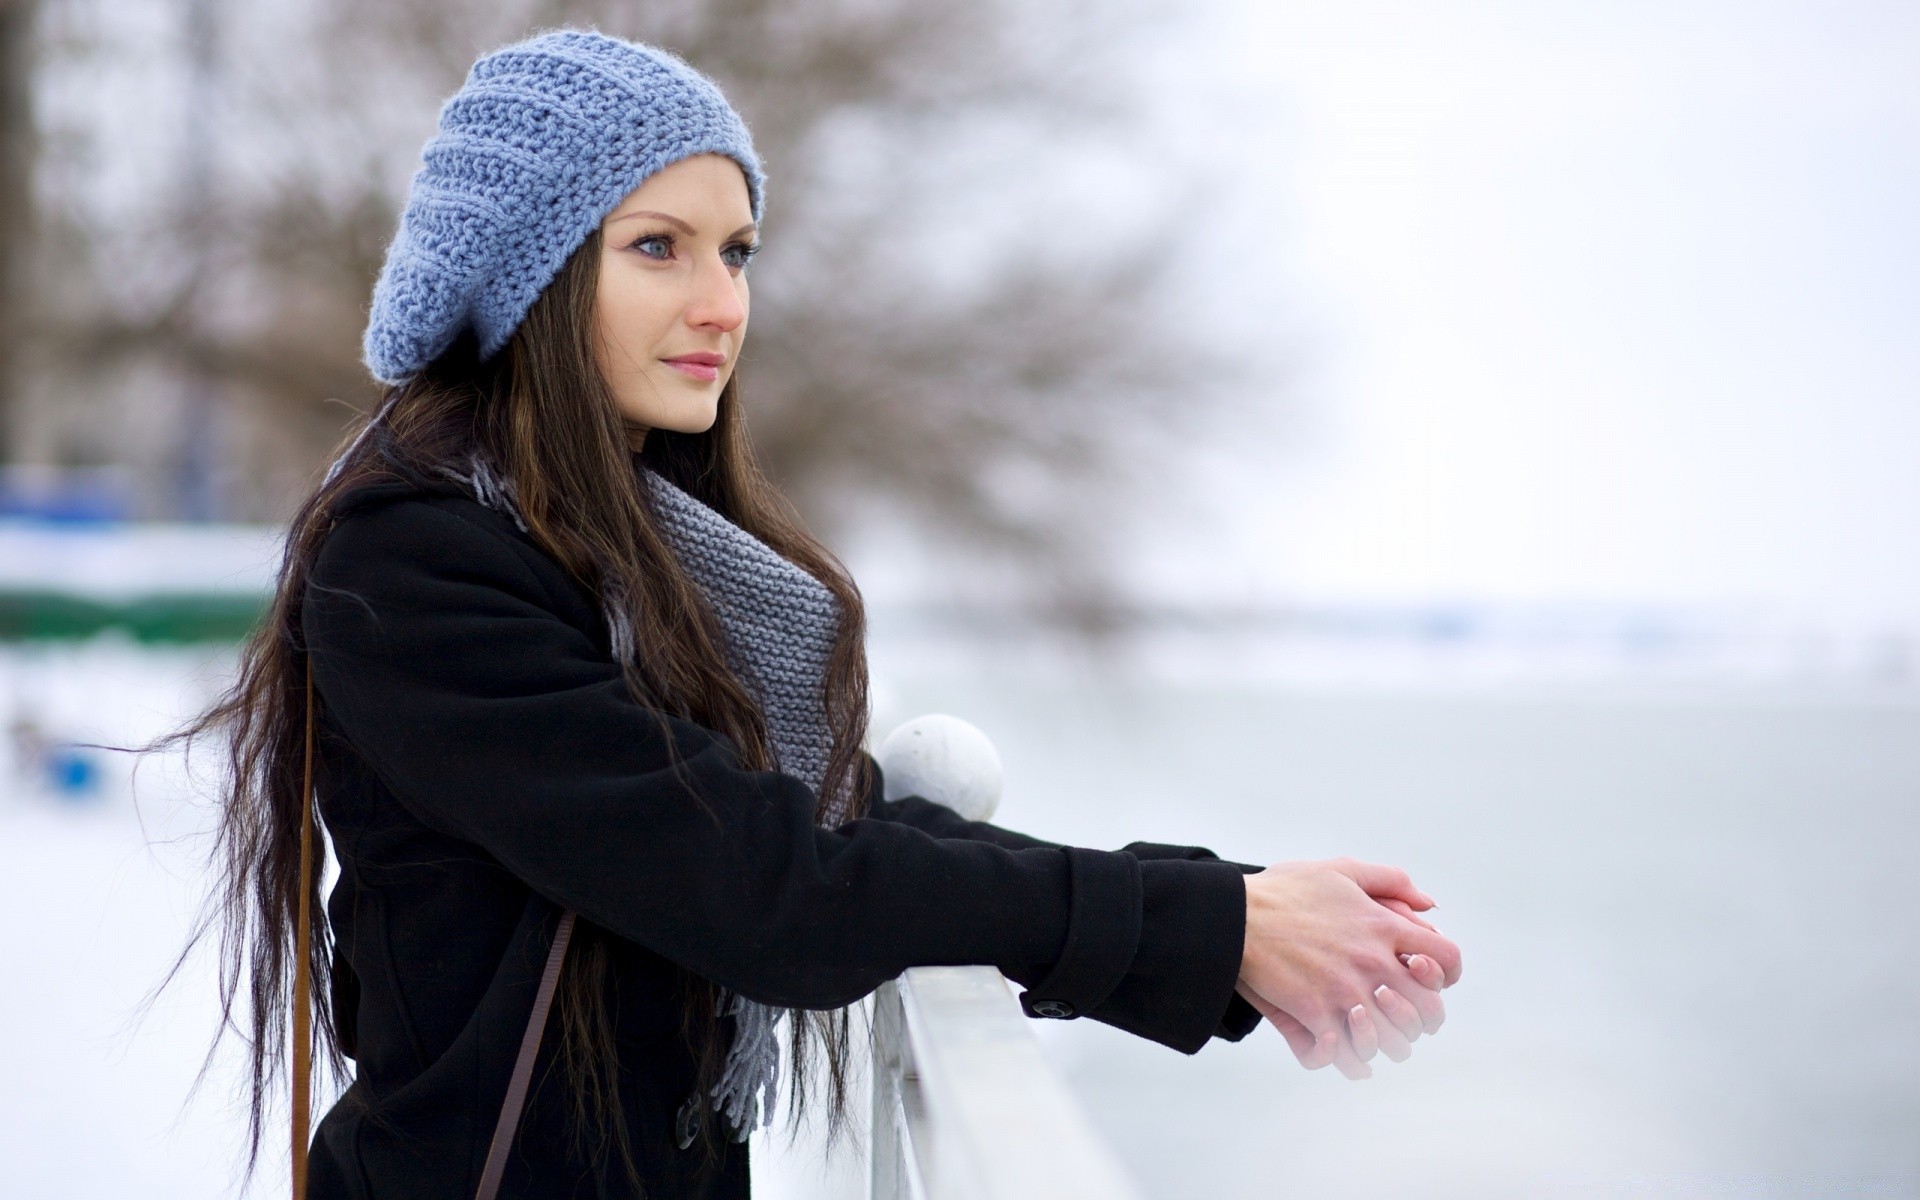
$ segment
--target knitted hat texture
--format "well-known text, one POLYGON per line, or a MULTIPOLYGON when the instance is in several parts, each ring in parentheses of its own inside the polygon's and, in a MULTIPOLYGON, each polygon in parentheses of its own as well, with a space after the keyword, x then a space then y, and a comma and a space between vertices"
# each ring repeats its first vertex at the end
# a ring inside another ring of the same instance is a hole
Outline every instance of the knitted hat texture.
POLYGON ((376 284, 363 345, 363 361, 376 378, 391 385, 412 377, 472 327, 483 361, 503 347, 567 258, 612 209, 648 177, 676 161, 707 151, 728 155, 743 168, 755 221, 763 216, 764 178, 748 129, 714 83, 670 51, 589 31, 563 29, 504 47, 479 59, 439 113, 438 133, 426 143, 399 225, 376 284))

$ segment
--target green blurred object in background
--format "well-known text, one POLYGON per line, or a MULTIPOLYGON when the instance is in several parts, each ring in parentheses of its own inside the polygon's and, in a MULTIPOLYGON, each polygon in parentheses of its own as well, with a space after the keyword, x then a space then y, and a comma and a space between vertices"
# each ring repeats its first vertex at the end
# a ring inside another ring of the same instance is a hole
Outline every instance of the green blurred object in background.
POLYGON ((268 597, 249 593, 163 593, 116 602, 45 590, 0 590, 0 641, 79 640, 110 630, 124 631, 141 643, 232 643, 244 640, 266 610, 268 597))

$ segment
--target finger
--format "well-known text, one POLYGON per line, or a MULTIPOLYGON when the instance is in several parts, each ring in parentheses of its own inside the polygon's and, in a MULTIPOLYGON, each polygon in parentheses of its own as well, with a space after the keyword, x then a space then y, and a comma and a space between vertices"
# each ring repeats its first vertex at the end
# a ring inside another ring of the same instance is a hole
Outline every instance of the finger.
POLYGON ((1410 977, 1418 985, 1402 993, 1420 1012, 1424 1029, 1429 1034, 1437 1033, 1445 1021, 1444 1003, 1440 991, 1444 981, 1443 974, 1437 963, 1423 955, 1403 955, 1410 977))
MULTIPOLYGON (((1310 1031, 1282 1011, 1276 1009, 1264 1014, 1267 1021, 1272 1024, 1281 1035, 1301 1065, 1310 1069, 1318 1069, 1308 1065, 1309 1058, 1314 1056, 1318 1041, 1310 1031)), ((1329 1054, 1326 1061, 1332 1061, 1329 1054)), ((1322 1061, 1321 1066, 1327 1065, 1322 1061)))
POLYGON ((1413 885, 1408 873, 1400 868, 1362 862, 1344 857, 1330 861, 1330 867, 1349 877, 1369 895, 1376 898, 1393 897, 1404 901, 1416 910, 1423 911, 1436 905, 1432 899, 1413 885))
POLYGON ((1346 1013, 1349 1036, 1355 1057, 1363 1063, 1371 1060, 1379 1048, 1378 1032, 1369 1010, 1364 1004, 1355 1004, 1346 1013))
POLYGON ((1395 944, 1395 953, 1422 954, 1433 959, 1441 968, 1443 975, 1443 986, 1450 986, 1458 981, 1461 973, 1461 957, 1459 947, 1444 936, 1429 928, 1422 928, 1410 921, 1403 926, 1395 944))
POLYGON ((1307 1028, 1283 1012, 1277 1010, 1272 1022, 1279 1028, 1301 1066, 1308 1070, 1320 1070, 1334 1062, 1340 1046, 1340 1038, 1336 1031, 1329 1029, 1316 1038, 1307 1028))
POLYGON ((1441 989, 1445 983, 1443 970, 1435 960, 1424 954, 1403 954, 1397 956, 1409 972, 1422 986, 1436 990, 1441 989))
POLYGON ((1349 1044, 1343 1039, 1336 1038, 1336 1049, 1332 1064, 1349 1080, 1358 1081, 1370 1078, 1372 1074, 1372 1068, 1358 1058, 1349 1044))
POLYGON ((1374 992, 1375 1003, 1383 1016, 1396 1028, 1409 1044, 1418 1040, 1424 1030, 1424 1023, 1420 1013, 1413 1003, 1389 986, 1382 983, 1374 992))
POLYGON ((1322 1054, 1317 1049, 1321 1040, 1292 1016, 1256 995, 1248 996, 1249 1001, 1280 1034, 1303 1067, 1312 1070, 1330 1064, 1332 1056, 1330 1049, 1322 1054))
POLYGON ((1404 1062, 1413 1056, 1413 1043, 1409 1043, 1406 1035, 1371 1004, 1356 1004, 1355 1008, 1367 1014, 1367 1023, 1373 1027, 1373 1038, 1379 1046, 1380 1053, 1393 1062, 1404 1062))
POLYGON ((1285 1011, 1272 1004, 1243 983, 1235 990, 1279 1032, 1302 1067, 1309 1070, 1318 1070, 1332 1063, 1338 1042, 1338 1033, 1330 1029, 1319 1037, 1285 1011))
MULTIPOLYGON (((1304 1056, 1296 1055, 1304 1066, 1314 1071, 1331 1063, 1349 1079, 1357 1080, 1371 1077, 1371 1068, 1358 1058, 1348 1037, 1344 1022, 1336 1010, 1316 1033, 1309 1025, 1283 1010, 1274 1007, 1274 1020, 1278 1028, 1284 1020, 1315 1039, 1312 1050, 1304 1056)), ((1283 1036, 1288 1032, 1282 1027, 1283 1036)))
POLYGON ((1432 925, 1419 915, 1403 901, 1396 898, 1375 898, 1377 902, 1413 922, 1427 929, 1437 932, 1432 925))
POLYGON ((1410 1041, 1397 1026, 1380 1011, 1376 1004, 1368 1003, 1367 1009, 1375 1030, 1379 1052, 1395 1063, 1405 1062, 1412 1056, 1413 1049, 1410 1041))

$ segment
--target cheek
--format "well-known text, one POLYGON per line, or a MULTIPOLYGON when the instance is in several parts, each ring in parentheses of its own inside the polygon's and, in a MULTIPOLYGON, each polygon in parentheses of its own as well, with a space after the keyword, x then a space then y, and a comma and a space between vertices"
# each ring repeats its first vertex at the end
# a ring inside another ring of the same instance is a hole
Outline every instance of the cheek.
POLYGON ((604 264, 596 295, 596 325, 603 348, 612 352, 616 365, 644 367, 652 358, 651 352, 671 322, 673 307, 657 281, 649 279, 630 267, 623 271, 618 261, 604 264))

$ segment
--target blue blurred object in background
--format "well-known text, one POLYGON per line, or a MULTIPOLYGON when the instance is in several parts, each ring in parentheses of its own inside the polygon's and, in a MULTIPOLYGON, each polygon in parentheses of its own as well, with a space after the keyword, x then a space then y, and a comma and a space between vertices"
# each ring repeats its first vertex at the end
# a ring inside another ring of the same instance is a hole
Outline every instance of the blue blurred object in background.
POLYGON ((48 749, 42 761, 42 776, 56 797, 64 802, 76 804, 95 803, 102 796, 100 767, 94 755, 80 746, 57 744, 48 749))
POLYGON ((0 467, 0 517, 12 517, 59 524, 110 524, 126 520, 131 514, 132 504, 125 472, 113 468, 55 469, 14 464, 0 467))
POLYGON ((104 796, 103 774, 97 752, 90 746, 49 737, 36 717, 20 713, 10 725, 15 774, 31 786, 44 789, 58 802, 71 805, 93 804, 104 796))

